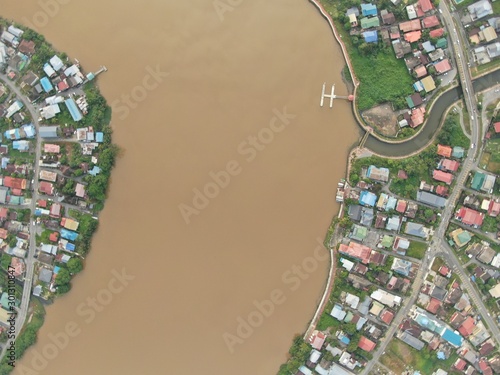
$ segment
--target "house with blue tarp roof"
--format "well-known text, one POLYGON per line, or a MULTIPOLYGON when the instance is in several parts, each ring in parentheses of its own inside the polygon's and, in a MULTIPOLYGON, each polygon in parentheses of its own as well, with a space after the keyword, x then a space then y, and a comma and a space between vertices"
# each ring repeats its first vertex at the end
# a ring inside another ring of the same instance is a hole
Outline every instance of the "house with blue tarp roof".
POLYGON ((377 196, 373 193, 370 192, 366 190, 363 190, 360 195, 359 202, 361 204, 365 206, 373 207, 375 205, 377 198, 377 196))
POLYGON ((69 98, 65 100, 65 104, 71 115, 74 121, 80 121, 83 117, 77 106, 75 102, 72 98, 69 98))
POLYGON ((43 77, 40 81, 40 83, 42 86, 43 90, 47 93, 48 93, 54 89, 52 84, 48 78, 47 77, 43 77))
POLYGON ((95 138, 96 142, 101 143, 103 142, 103 138, 104 136, 103 132, 96 132, 95 134, 95 138))
POLYGON ((13 143, 12 145, 13 149, 20 151, 28 151, 29 149, 30 144, 29 141, 23 140, 19 140, 21 141, 13 141, 13 143))
POLYGON ((6 168, 8 163, 10 162, 10 158, 6 157, 2 157, 1 162, 1 168, 4 169, 6 168))
POLYGON ((369 31, 363 32, 363 36, 366 43, 377 43, 378 39, 378 35, 376 30, 371 30, 373 31, 369 31))
POLYGON ((366 17, 369 16, 376 16, 377 14, 377 9, 376 5, 369 3, 367 4, 361 4, 361 7, 362 15, 366 17))
POLYGON ((456 347, 460 347, 462 344, 463 340, 462 336, 452 331, 448 328, 445 328, 441 334, 442 338, 453 346, 456 347))
POLYGON ((34 138, 36 134, 36 130, 33 124, 29 123, 31 124, 26 124, 22 126, 22 129, 24 130, 24 134, 25 132, 27 138, 34 138))
POLYGON ((64 238, 71 241, 75 241, 77 239, 78 235, 76 232, 70 231, 66 229, 62 228, 60 232, 62 238, 64 238))
POLYGON ((72 251, 76 250, 75 249, 75 245, 72 243, 67 242, 65 245, 65 250, 72 251))
POLYGON ((93 170, 88 171, 88 175, 89 174, 93 176, 95 176, 102 170, 97 166, 95 166, 91 169, 93 170))
POLYGON ((59 266, 55 266, 53 272, 56 274, 58 274, 60 270, 60 267, 59 266))

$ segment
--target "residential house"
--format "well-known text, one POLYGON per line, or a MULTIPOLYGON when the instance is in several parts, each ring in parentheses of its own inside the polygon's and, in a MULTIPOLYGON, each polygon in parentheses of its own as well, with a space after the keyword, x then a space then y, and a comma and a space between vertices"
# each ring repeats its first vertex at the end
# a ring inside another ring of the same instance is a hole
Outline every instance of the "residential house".
POLYGON ((449 185, 452 183, 453 179, 453 174, 441 171, 442 170, 434 170, 433 173, 433 179, 434 179, 438 181, 443 182, 449 185))
POLYGON ((461 207, 456 214, 456 219, 462 221, 463 224, 477 227, 482 225, 484 217, 484 213, 481 213, 469 208, 465 207, 461 207))
POLYGON ((443 208, 446 204, 446 199, 440 196, 424 191, 418 191, 417 194, 417 201, 435 207, 439 208, 443 208))

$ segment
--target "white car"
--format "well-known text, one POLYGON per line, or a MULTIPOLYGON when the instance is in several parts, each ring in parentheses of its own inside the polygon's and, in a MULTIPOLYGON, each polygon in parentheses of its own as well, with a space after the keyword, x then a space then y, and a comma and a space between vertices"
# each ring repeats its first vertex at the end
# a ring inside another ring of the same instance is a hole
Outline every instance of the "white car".
POLYGON ((471 149, 474 149, 475 145, 473 142, 471 145, 471 149))

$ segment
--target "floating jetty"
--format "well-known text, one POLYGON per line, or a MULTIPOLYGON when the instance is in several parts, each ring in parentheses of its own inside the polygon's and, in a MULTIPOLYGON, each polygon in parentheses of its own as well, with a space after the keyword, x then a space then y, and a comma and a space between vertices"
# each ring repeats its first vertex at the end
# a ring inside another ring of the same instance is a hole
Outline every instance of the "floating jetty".
POLYGON ((334 107, 333 106, 333 100, 336 99, 343 99, 351 101, 355 100, 353 95, 345 96, 340 96, 335 94, 335 85, 333 84, 331 89, 331 93, 327 94, 325 93, 326 89, 326 83, 325 81, 322 88, 322 92, 320 102, 320 106, 323 107, 325 98, 329 98, 330 100, 330 108, 334 107))

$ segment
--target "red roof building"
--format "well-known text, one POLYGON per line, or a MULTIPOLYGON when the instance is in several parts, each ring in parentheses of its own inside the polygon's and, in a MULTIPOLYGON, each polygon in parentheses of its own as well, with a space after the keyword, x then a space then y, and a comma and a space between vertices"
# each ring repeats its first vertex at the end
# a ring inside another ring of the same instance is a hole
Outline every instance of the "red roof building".
POLYGON ((0 219, 6 219, 8 214, 8 208, 4 207, 0 207, 0 219))
POLYGON ((415 67, 414 71, 416 75, 417 78, 421 78, 427 75, 427 70, 425 66, 424 65, 420 65, 416 67, 415 67))
POLYGON ((58 91, 64 91, 70 88, 69 87, 69 86, 65 80, 61 81, 57 84, 58 91))
POLYGON ((441 305, 441 301, 435 298, 431 298, 431 299, 427 307, 426 308, 427 311, 433 314, 436 314, 438 310, 441 305))
POLYGON ((441 275, 446 277, 450 271, 450 270, 447 266, 443 265, 442 265, 439 270, 439 272, 441 275))
POLYGON ((449 185, 452 183, 453 179, 453 175, 450 173, 445 172, 438 170, 434 170, 433 173, 433 179, 437 180, 438 181, 443 182, 449 185))
POLYGON ((440 195, 441 196, 447 196, 448 194, 448 188, 444 186, 438 185, 436 188, 436 194, 440 195))
POLYGON ((45 200, 39 199, 37 202, 38 207, 42 208, 46 208, 47 206, 47 201, 45 200))
POLYGON ((437 153, 439 155, 445 157, 450 158, 452 154, 452 148, 449 146, 445 146, 438 144, 437 153))
POLYGON ((11 194, 15 196, 22 196, 23 194, 22 190, 21 189, 17 189, 15 188, 11 190, 11 194))
POLYGON ((314 331, 312 335, 309 337, 308 341, 314 349, 319 350, 321 350, 324 343, 326 339, 326 335, 319 331, 314 331))
POLYGON ((481 213, 472 209, 465 207, 461 207, 458 211, 455 218, 461 220, 463 224, 477 226, 481 226, 483 222, 484 217, 484 213, 481 213))
POLYGON ((424 13, 428 12, 434 8, 430 0, 419 0, 417 4, 417 5, 424 13))
POLYGON ((406 210, 407 205, 407 201, 403 200, 398 200, 396 208, 396 211, 402 213, 403 215, 406 210))
POLYGON ((54 187, 52 183, 51 182, 41 181, 39 185, 39 191, 44 194, 49 195, 53 195, 54 189, 54 187))
POLYGON ((495 133, 500 133, 500 122, 497 122, 495 123, 494 124, 495 133))
POLYGON ((61 212, 61 205, 57 203, 53 203, 50 209, 50 211, 49 216, 53 218, 59 218, 61 215, 60 210, 61 212))
POLYGON ((431 15, 433 16, 426 17, 422 20, 422 24, 423 28, 431 28, 440 25, 439 19, 438 19, 436 15, 431 15))
POLYGON ((421 27, 420 20, 416 19, 414 20, 408 21, 400 23, 399 26, 400 30, 405 33, 408 32, 412 31, 421 30, 421 27))
POLYGON ((382 321, 388 325, 391 323, 394 317, 394 313, 391 311, 387 309, 384 309, 380 315, 379 316, 379 317, 382 321))
POLYGON ((49 235, 49 240, 53 242, 57 242, 59 237, 59 233, 58 232, 54 232, 49 235))
POLYGON ((358 345, 359 348, 368 352, 371 352, 376 346, 376 344, 375 343, 364 336, 361 336, 358 345))
POLYGON ((421 31, 413 31, 411 32, 405 33, 404 37, 407 42, 410 43, 417 42, 421 37, 421 31))
POLYGON ((491 200, 490 203, 488 210, 488 215, 494 217, 498 216, 500 213, 500 202, 498 202, 491 200))
POLYGON ((460 163, 457 161, 449 159, 443 159, 441 163, 441 169, 452 172, 456 172, 459 169, 460 163))
POLYGON ((27 184, 27 180, 26 179, 18 178, 14 178, 9 176, 5 176, 7 177, 4 177, 3 182, 4 186, 8 187, 12 189, 22 189, 22 190, 26 189, 27 184))
POLYGON ((407 173, 403 170, 399 170, 397 176, 398 178, 406 180, 408 177, 407 173))
POLYGON ((430 31, 429 36, 432 38, 438 38, 444 35, 444 30, 443 28, 439 28, 430 31))
POLYGON ((467 362, 461 358, 458 358, 454 364, 453 367, 458 370, 461 371, 463 371, 465 368, 467 364, 467 362))
POLYGON ((475 324, 475 319, 470 316, 469 315, 459 328, 458 330, 462 336, 466 337, 472 334, 476 325, 475 324))
POLYGON ((338 252, 342 254, 360 260, 363 264, 368 264, 370 259, 371 254, 371 250, 369 247, 359 244, 355 242, 351 241, 348 245, 340 244, 338 252))
POLYGON ((444 59, 434 64, 437 74, 442 74, 447 72, 451 70, 452 68, 450 63, 448 59, 444 59))
POLYGON ((413 128, 414 128, 420 125, 424 122, 425 109, 424 107, 420 107, 418 108, 414 108, 411 113, 411 120, 412 124, 409 125, 413 128))

